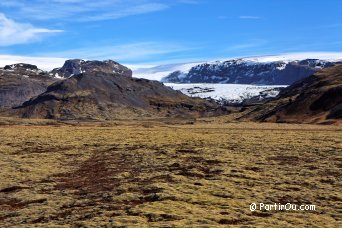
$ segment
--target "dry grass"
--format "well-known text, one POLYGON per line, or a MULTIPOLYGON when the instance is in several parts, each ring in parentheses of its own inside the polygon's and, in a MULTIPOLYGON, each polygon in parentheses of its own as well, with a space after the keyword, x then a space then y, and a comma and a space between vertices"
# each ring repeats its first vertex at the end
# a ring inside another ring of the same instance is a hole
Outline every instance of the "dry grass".
POLYGON ((204 119, 194 124, 172 125, 162 122, 151 121, 139 122, 112 122, 77 126, 39 122, 51 126, 32 126, 16 125, 0 127, 0 227, 15 226, 62 226, 91 227, 95 226, 112 227, 188 227, 197 225, 203 227, 224 227, 228 225, 273 226, 338 226, 341 218, 341 172, 342 132, 340 127, 329 126, 241 123, 225 123, 225 121, 213 119, 204 119), (251 202, 313 204, 317 206, 316 211, 298 211, 294 212, 268 211, 249 212, 251 202))

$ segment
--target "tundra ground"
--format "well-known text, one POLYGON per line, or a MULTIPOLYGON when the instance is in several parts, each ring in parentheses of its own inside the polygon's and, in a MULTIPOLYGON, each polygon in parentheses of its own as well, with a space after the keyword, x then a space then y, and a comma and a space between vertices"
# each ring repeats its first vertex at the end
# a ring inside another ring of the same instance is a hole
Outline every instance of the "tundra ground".
POLYGON ((99 226, 108 227, 217 227, 231 225, 268 226, 339 226, 341 219, 341 200, 342 132, 340 127, 334 126, 240 123, 227 123, 210 119, 182 124, 151 121, 126 121, 104 123, 74 124, 55 123, 46 121, 36 122, 28 121, 19 125, 6 125, 4 119, 0 128, 0 226, 89 227, 99 226), (317 206, 315 211, 250 211, 249 207, 251 203, 312 204, 317 206))

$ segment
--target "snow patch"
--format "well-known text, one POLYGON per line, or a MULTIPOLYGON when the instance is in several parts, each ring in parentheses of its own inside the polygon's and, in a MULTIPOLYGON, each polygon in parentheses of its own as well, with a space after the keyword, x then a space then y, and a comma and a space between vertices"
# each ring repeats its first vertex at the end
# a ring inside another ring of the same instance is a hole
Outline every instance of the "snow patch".
POLYGON ((58 79, 62 79, 64 78, 57 73, 56 72, 54 77, 58 79))

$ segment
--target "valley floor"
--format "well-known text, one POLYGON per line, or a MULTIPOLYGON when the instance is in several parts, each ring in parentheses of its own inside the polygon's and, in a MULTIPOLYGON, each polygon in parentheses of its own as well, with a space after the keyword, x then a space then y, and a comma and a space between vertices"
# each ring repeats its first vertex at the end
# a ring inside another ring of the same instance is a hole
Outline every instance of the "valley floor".
POLYGON ((204 227, 224 227, 228 225, 275 226, 338 226, 341 221, 341 199, 342 132, 340 127, 335 126, 241 123, 228 123, 210 118, 192 123, 182 124, 153 121, 138 122, 128 121, 105 123, 92 123, 74 126, 43 121, 34 126, 29 120, 25 125, 0 125, 0 226, 42 226, 59 227, 73 225, 77 227, 92 226, 117 227, 123 226, 150 227, 186 227, 200 225, 204 227), (250 203, 312 204, 317 206, 315 211, 250 211, 250 203))

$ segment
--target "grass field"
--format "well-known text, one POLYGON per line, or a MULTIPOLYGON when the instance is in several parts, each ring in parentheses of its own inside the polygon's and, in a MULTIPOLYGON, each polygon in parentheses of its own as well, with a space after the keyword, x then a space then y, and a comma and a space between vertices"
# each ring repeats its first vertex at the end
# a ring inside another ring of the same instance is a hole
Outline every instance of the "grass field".
POLYGON ((337 227, 341 225, 342 207, 341 171, 342 165, 342 134, 341 127, 331 126, 242 123, 230 123, 208 119, 194 123, 179 124, 151 121, 140 122, 128 121, 105 123, 91 123, 78 126, 41 122, 34 126, 30 121, 20 125, 0 125, 0 227, 21 226, 32 226, 119 227, 190 227, 194 226, 209 227, 225 227, 229 225, 270 226, 326 226, 337 227), (250 203, 273 203, 316 204, 316 211, 249 211, 250 203))

